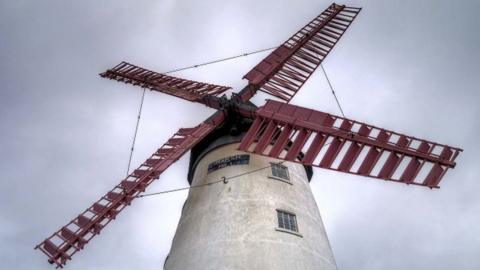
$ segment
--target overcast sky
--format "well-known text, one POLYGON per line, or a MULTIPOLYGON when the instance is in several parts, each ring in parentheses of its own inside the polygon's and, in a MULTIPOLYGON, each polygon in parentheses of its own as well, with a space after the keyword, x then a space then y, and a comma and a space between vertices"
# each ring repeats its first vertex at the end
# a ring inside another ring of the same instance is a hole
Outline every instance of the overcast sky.
MULTIPOLYGON (((278 45, 327 7, 329 1, 214 1, 146 1, 44 1, 0 0, 0 253, 0 269, 53 269, 42 254, 33 247, 82 211, 120 181, 125 172, 142 89, 99 78, 98 74, 123 60, 161 72, 180 67, 278 45)), ((448 172, 437 190, 369 179, 315 168, 311 184, 340 270, 384 269, 480 269, 480 227, 479 170, 480 95, 478 91, 480 34, 479 1, 406 1, 385 0, 381 1, 347 1, 348 5, 364 7, 362 12, 324 63, 347 117, 418 137, 464 148, 455 169, 448 172)), ((138 199, 68 264, 67 269, 161 269, 169 250, 187 191, 172 194, 138 199)), ((147 92, 133 163, 138 165, 169 138, 178 128, 194 126, 211 114, 214 110, 155 92, 147 92)), ((241 77, 264 57, 266 53, 174 74, 179 77, 232 86, 236 92, 247 83, 241 77)), ((294 99, 293 104, 333 113, 339 113, 322 73, 317 72, 294 99)), ((187 154, 149 187, 148 192, 187 186, 187 154)), ((253 101, 260 106, 267 95, 258 95, 253 101)))

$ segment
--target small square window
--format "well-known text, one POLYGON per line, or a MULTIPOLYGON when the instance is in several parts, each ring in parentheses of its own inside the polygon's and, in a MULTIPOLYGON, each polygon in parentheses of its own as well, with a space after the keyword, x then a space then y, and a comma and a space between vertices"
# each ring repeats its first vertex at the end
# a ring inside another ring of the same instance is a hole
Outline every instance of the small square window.
POLYGON ((271 163, 272 172, 272 176, 275 177, 280 178, 285 180, 289 180, 289 176, 288 169, 287 167, 280 164, 275 163, 271 163))
POLYGON ((295 232, 298 232, 298 228, 295 214, 287 212, 281 210, 277 210, 278 224, 279 228, 295 232))

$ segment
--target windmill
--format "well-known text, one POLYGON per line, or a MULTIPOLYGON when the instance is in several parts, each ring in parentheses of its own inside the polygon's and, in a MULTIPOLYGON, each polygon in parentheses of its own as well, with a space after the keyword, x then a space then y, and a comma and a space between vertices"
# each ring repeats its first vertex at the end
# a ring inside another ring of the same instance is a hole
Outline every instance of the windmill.
MULTIPOLYGON (((186 80, 165 75, 123 62, 101 74, 102 77, 150 89, 206 105, 219 111, 194 128, 182 128, 138 168, 105 195, 66 225, 35 247, 47 255, 49 262, 61 267, 79 251, 141 193, 173 163, 192 148, 192 153, 190 173, 194 174, 196 168, 202 169, 199 161, 207 158, 205 154, 216 137, 222 137, 226 131, 233 137, 242 139, 237 148, 244 152, 256 154, 251 157, 253 163, 254 156, 263 157, 267 160, 284 160, 282 164, 293 170, 306 166, 307 170, 313 166, 373 178, 408 184, 437 188, 446 171, 455 166, 455 160, 461 149, 405 135, 346 118, 289 104, 289 102, 330 52, 362 9, 333 4, 276 49, 244 76, 249 84, 229 99, 222 95, 229 87, 186 80), (260 90, 282 101, 268 100, 264 105, 258 108, 248 101, 260 90)), ((214 174, 217 168, 246 162, 243 156, 233 155, 227 160, 215 160, 209 164, 214 174)), ((279 213, 279 220, 292 220, 288 212, 279 213)), ((179 240, 175 240, 174 244, 179 251, 179 240)), ((193 183, 195 177, 191 174, 188 179, 193 183)), ((302 227, 301 219, 294 224, 302 227)))

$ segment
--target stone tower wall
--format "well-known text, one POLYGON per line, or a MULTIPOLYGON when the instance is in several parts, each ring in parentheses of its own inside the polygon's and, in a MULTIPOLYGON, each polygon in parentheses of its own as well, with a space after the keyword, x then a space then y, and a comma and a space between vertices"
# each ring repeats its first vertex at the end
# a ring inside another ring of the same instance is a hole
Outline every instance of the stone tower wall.
MULTIPOLYGON (((169 256, 165 263, 165 269, 173 270, 192 269, 267 269, 332 270, 336 269, 334 259, 317 206, 310 188, 305 169, 302 165, 286 162, 281 164, 288 168, 290 180, 286 181, 272 177, 272 169, 268 168, 229 180, 226 184, 220 183, 198 188, 192 188, 185 203, 169 256), (298 234, 278 229, 277 209, 296 214, 298 234)), ((278 160, 250 154, 249 164, 228 166, 208 173, 208 167, 211 163, 227 157, 246 154, 236 150, 238 142, 218 147, 203 155, 196 165, 191 186, 199 185, 269 166, 271 162, 281 162, 278 160)))

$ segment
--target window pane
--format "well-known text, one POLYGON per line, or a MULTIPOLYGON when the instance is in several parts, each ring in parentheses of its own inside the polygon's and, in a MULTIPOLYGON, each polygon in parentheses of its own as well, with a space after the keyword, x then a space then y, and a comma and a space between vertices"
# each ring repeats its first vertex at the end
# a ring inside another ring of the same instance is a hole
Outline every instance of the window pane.
POLYGON ((272 175, 275 177, 281 178, 287 180, 289 180, 288 172, 288 168, 287 167, 280 164, 271 163, 272 171, 272 175))
POLYGON ((290 222, 290 230, 295 231, 296 231, 296 225, 295 218, 292 214, 290 217, 289 224, 290 222))
POLYGON ((297 224, 296 220, 296 216, 293 214, 289 213, 279 210, 277 210, 278 223, 279 228, 285 229, 293 231, 298 232, 297 224))
POLYGON ((284 228, 284 224, 282 214, 281 212, 277 212, 278 219, 278 223, 280 228, 284 228))

